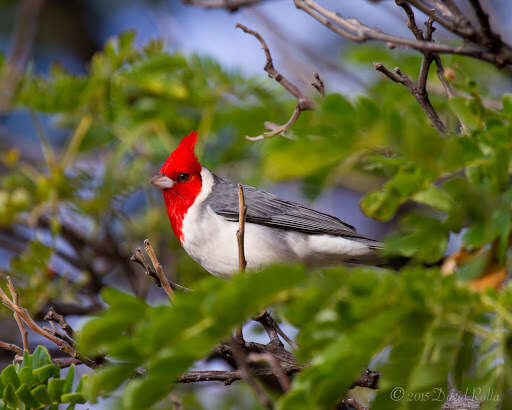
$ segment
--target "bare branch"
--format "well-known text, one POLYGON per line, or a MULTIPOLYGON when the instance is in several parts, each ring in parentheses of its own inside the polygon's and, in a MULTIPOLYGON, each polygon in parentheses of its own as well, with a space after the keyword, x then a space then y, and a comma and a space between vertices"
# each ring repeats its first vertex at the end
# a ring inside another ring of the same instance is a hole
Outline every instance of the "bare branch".
POLYGON ((0 341, 0 349, 9 350, 17 354, 18 355, 23 355, 24 349, 14 344, 7 343, 2 341, 0 341))
POLYGON ((273 124, 275 123, 266 122, 265 125, 270 131, 265 132, 258 136, 254 137, 246 136, 246 139, 253 142, 261 140, 272 137, 278 135, 282 135, 286 131, 291 128, 292 125, 296 122, 299 117, 302 110, 299 107, 299 105, 297 105, 294 110, 291 117, 285 124, 281 125, 273 124))
MULTIPOLYGON (((29 348, 28 337, 28 333, 24 326, 18 313, 15 310, 13 314, 15 320, 17 324, 22 338, 23 348, 25 351, 30 352, 29 348)), ((11 296, 11 298, 14 304, 18 305, 18 296, 11 279, 8 275, 7 280, 8 286, 11 296)))
POLYGON ((152 263, 159 280, 164 290, 169 297, 170 301, 174 303, 175 299, 175 295, 170 285, 169 281, 164 272, 162 267, 157 258, 153 248, 150 243, 148 239, 145 239, 144 241, 146 253, 147 253, 152 263))
MULTIPOLYGON (((407 87, 411 94, 412 94, 423 109, 430 121, 432 126, 440 133, 446 133, 446 128, 433 107, 428 97, 426 90, 422 90, 418 87, 414 85, 413 81, 406 75, 400 71, 398 67, 391 71, 386 68, 382 63, 374 63, 375 70, 379 71, 395 82, 400 83, 407 87)), ((427 62, 425 62, 426 57, 424 57, 424 62, 421 64, 427 64, 427 62)), ((424 72, 427 68, 423 68, 424 72)), ((430 66, 431 61, 428 64, 430 66)))
POLYGON ((292 83, 284 76, 275 69, 269 49, 265 41, 259 33, 239 23, 235 27, 241 29, 246 33, 255 36, 262 46, 266 56, 266 62, 264 69, 268 74, 268 76, 278 82, 278 83, 295 97, 297 98, 298 102, 289 120, 284 124, 280 126, 267 123, 267 127, 271 130, 256 137, 245 137, 250 141, 256 141, 282 134, 289 129, 296 122, 302 111, 314 109, 315 105, 314 101, 305 95, 292 83))
MULTIPOLYGON (((467 19, 465 19, 460 11, 456 14, 458 19, 447 18, 441 13, 427 5, 421 0, 407 0, 408 2, 438 23, 446 28, 450 31, 464 38, 469 39, 475 36, 475 31, 467 19)), ((451 2, 445 2, 447 5, 450 4, 449 8, 452 14, 459 9, 451 2)))
POLYGON ((74 331, 70 325, 68 324, 63 315, 57 313, 54 307, 50 306, 48 313, 45 315, 44 320, 49 321, 56 321, 62 330, 72 339, 73 339, 74 335, 74 331))
POLYGON ((426 88, 427 81, 428 79, 428 75, 431 64, 433 60, 433 58, 432 54, 427 54, 423 56, 418 80, 418 84, 417 89, 418 87, 419 92, 426 94, 427 93, 426 88))
POLYGON ((280 343, 279 339, 277 335, 281 336, 294 350, 298 350, 297 344, 286 335, 282 330, 277 323, 272 317, 268 311, 264 311, 263 313, 253 319, 261 324, 267 333, 270 339, 270 341, 276 343, 276 341, 280 343))
POLYGON ((487 42, 488 47, 494 50, 499 50, 501 43, 501 39, 499 35, 493 32, 490 23, 489 16, 484 10, 479 0, 469 0, 475 12, 477 18, 482 29, 482 33, 484 38, 487 42))
MULTIPOLYGON (((162 287, 161 283, 157 274, 153 268, 149 264, 143 254, 140 248, 137 248, 136 252, 130 257, 130 261, 134 262, 138 264, 144 268, 146 275, 150 276, 154 281, 155 285, 158 287, 162 287)), ((188 292, 192 291, 192 290, 179 284, 169 280, 169 284, 173 290, 179 290, 184 292, 188 292)))
POLYGON ((265 41, 259 33, 239 23, 235 27, 242 29, 245 33, 250 34, 257 38, 261 44, 266 56, 266 63, 264 69, 268 74, 268 76, 276 81, 280 84, 294 96, 298 99, 302 109, 312 109, 314 106, 314 102, 307 97, 305 97, 301 91, 292 83, 275 69, 269 49, 265 41))
POLYGON ((446 79, 445 76, 444 68, 442 64, 440 56, 438 54, 434 54, 434 60, 436 64, 436 71, 439 79, 445 91, 448 98, 452 98, 454 95, 453 91, 450 85, 446 79))
MULTIPOLYGON (((422 51, 423 56, 417 85, 406 75, 396 68, 392 71, 388 70, 382 63, 374 63, 374 67, 394 82, 400 83, 407 87, 409 91, 415 98, 422 108, 429 119, 433 127, 440 133, 446 133, 446 127, 438 115, 431 103, 428 96, 427 85, 428 75, 431 64, 435 59, 438 69, 438 76, 442 67, 439 55, 436 53, 428 51, 422 51)), ((435 29, 433 25, 434 20, 431 16, 425 23, 425 33, 417 27, 413 10, 405 0, 395 0, 396 5, 402 8, 405 12, 409 21, 408 26, 418 41, 427 41, 433 43, 432 36, 435 29)), ((449 86, 446 82, 443 82, 443 85, 449 86)))
POLYGON ((53 363, 61 368, 65 368, 69 367, 74 364, 75 365, 79 365, 84 363, 80 360, 72 357, 68 357, 66 358, 53 358, 52 361, 53 363))
MULTIPOLYGON (((223 382, 228 385, 237 380, 241 380, 242 378, 240 370, 202 370, 198 371, 189 371, 183 374, 178 380, 179 383, 186 383, 207 382, 218 381, 223 382)), ((268 377, 274 375, 274 370, 271 368, 262 368, 258 369, 253 369, 252 371, 255 377, 268 377)))
POLYGON ((411 7, 410 6, 407 2, 406 0, 395 0, 396 5, 397 5, 403 8, 408 18, 408 27, 414 35, 417 40, 423 41, 424 39, 422 30, 418 28, 415 21, 415 17, 411 7))
POLYGON ((325 90, 324 83, 317 72, 314 72, 313 75, 315 80, 310 84, 323 96, 325 95, 325 90))
MULTIPOLYGON (((240 370, 194 370, 184 373, 176 382, 183 383, 210 382, 215 381, 223 382, 226 384, 230 384, 237 380, 241 380, 242 378, 240 370)), ((379 373, 374 371, 367 370, 352 384, 351 388, 358 387, 362 387, 372 389, 377 389, 379 376, 379 373)), ((273 368, 267 367, 259 367, 257 368, 251 368, 251 372, 255 377, 262 378, 275 376, 275 372, 273 368)), ((303 368, 299 366, 284 366, 282 362, 280 362, 280 366, 286 375, 288 377, 302 370, 303 368)), ((251 355, 255 353, 250 353, 251 355)))
POLYGON ((372 40, 384 42, 389 45, 406 47, 424 52, 429 52, 464 55, 492 63, 499 68, 512 63, 512 47, 500 41, 501 47, 497 50, 491 49, 482 42, 482 38, 471 26, 467 26, 459 21, 452 20, 437 12, 419 0, 406 0, 411 4, 454 33, 469 41, 467 44, 459 46, 431 42, 426 40, 410 39, 385 33, 377 29, 371 28, 352 18, 346 18, 321 6, 313 0, 294 0, 295 6, 309 14, 319 22, 338 34, 342 36, 357 42, 364 42, 372 40))

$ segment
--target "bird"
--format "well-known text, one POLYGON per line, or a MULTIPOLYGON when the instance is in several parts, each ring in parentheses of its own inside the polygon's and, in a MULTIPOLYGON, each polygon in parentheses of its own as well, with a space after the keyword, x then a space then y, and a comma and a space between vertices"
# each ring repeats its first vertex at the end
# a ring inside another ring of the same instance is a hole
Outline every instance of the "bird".
MULTIPOLYGON (((172 230, 186 252, 209 273, 222 278, 228 278, 239 271, 239 257, 236 233, 239 227, 239 209, 238 184, 218 176, 200 163, 195 154, 195 146, 199 134, 193 130, 189 135, 183 138, 161 167, 159 173, 150 179, 151 184, 161 190, 172 230)), ((384 264, 384 260, 380 254, 382 246, 380 242, 358 233, 353 226, 334 216, 311 209, 298 203, 282 199, 273 194, 251 186, 242 185, 245 203, 247 210, 245 219, 244 248, 247 270, 258 270, 272 263, 302 263, 309 266, 326 266, 344 263, 374 265, 384 264)))

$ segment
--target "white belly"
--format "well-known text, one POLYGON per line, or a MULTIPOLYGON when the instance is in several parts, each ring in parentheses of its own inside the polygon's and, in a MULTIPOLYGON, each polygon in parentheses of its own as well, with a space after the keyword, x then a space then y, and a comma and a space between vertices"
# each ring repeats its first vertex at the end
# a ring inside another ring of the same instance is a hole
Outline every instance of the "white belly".
MULTIPOLYGON (((251 223, 245 223, 245 254, 248 270, 258 269, 269 264, 279 262, 301 262, 310 265, 325 265, 339 263, 345 261, 356 261, 367 256, 373 256, 373 251, 363 244, 339 237, 328 235, 308 235, 303 233, 286 231, 267 227, 251 223)), ((238 223, 226 221, 223 217, 216 214, 209 207, 203 210, 206 214, 199 219, 187 214, 183 222, 184 241, 183 246, 189 255, 208 271, 216 276, 227 277, 238 271, 238 246, 236 235, 238 223)))

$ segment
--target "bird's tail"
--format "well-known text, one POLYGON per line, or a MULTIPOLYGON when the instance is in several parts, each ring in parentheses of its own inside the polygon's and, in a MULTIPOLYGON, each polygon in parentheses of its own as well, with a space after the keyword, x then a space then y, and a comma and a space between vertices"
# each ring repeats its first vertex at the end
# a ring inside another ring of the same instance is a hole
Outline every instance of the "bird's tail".
POLYGON ((357 261, 348 261, 357 264, 370 265, 389 268, 395 270, 399 270, 410 262, 411 258, 400 256, 392 257, 383 255, 383 244, 376 240, 366 237, 361 236, 361 237, 350 238, 367 246, 369 250, 368 254, 357 258, 357 261))

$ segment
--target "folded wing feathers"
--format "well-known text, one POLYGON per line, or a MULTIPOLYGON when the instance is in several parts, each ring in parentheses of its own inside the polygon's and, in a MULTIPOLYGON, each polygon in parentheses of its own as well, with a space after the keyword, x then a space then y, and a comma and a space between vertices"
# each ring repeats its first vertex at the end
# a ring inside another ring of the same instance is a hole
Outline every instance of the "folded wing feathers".
MULTIPOLYGON (((310 209, 302 205, 281 199, 268 192, 244 185, 244 196, 248 209, 246 217, 247 222, 263 225, 280 229, 289 229, 311 234, 327 234, 349 238, 365 244, 373 248, 380 248, 380 243, 357 233, 354 227, 333 216, 310 209)), ((237 185, 230 181, 214 176, 215 183, 206 202, 215 212, 230 221, 238 221, 239 207, 237 192, 237 185)))

